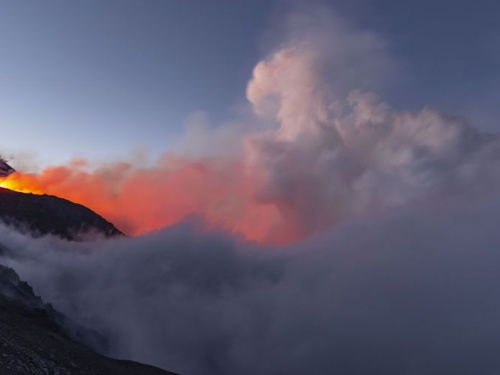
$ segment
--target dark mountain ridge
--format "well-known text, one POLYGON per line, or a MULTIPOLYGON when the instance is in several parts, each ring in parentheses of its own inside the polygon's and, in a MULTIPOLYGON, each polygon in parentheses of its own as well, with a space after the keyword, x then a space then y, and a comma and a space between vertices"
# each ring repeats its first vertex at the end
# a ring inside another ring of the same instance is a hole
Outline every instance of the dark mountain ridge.
POLYGON ((71 240, 80 240, 88 234, 109 237, 124 235, 114 225, 86 207, 61 198, 49 195, 39 195, 16 192, 5 188, 0 188, 0 219, 9 226, 13 226, 22 231, 27 231, 34 235, 45 235, 50 234, 71 240))

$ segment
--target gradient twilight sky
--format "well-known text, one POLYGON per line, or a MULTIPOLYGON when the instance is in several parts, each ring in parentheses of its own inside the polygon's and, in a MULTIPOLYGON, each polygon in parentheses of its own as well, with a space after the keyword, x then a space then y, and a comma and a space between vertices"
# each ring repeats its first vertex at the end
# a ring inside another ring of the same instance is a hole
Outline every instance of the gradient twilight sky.
MULTIPOLYGON (((8 154, 31 153, 43 164, 64 162, 76 156, 96 158, 125 156, 138 149, 148 150, 154 156, 172 148, 172 142, 181 135, 187 118, 198 110, 206 112, 214 126, 234 118, 245 101, 245 88, 255 64, 268 53, 279 39, 280 20, 293 1, 249 0, 89 0, 83 1, 51 0, 4 0, 0 8, 0 120, 2 128, 0 150, 8 154)), ((401 69, 381 96, 397 108, 416 109, 427 106, 465 117, 482 129, 500 131, 498 98, 500 94, 500 3, 494 0, 463 1, 431 0, 412 1, 389 0, 357 0, 351 1, 325 1, 351 22, 382 35, 401 69)))

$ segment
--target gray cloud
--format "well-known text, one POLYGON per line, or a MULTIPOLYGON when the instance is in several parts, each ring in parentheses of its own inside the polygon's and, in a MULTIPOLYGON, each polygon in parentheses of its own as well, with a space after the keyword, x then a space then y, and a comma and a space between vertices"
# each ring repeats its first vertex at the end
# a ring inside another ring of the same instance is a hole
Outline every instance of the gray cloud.
POLYGON ((444 200, 433 207, 407 207, 373 219, 342 225, 328 234, 283 248, 270 248, 242 242, 218 232, 202 232, 196 224, 187 223, 144 237, 89 244, 73 244, 50 238, 34 240, 1 228, 2 240, 12 251, 2 257, 2 262, 14 267, 48 301, 76 320, 105 334, 111 341, 111 354, 154 364, 186 374, 367 374, 399 373, 406 374, 470 374, 474 373, 495 374, 500 370, 500 363, 496 351, 500 329, 499 253, 500 235, 495 224, 500 218, 500 207, 496 198, 471 201, 444 200))

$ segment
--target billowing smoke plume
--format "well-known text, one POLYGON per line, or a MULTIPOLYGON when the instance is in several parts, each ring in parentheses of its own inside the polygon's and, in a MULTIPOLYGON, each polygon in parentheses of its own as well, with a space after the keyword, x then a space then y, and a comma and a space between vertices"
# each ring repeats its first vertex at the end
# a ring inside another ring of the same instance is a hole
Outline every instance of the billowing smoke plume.
POLYGON ((137 234, 174 224, 193 214, 204 224, 194 224, 190 220, 144 236, 90 244, 72 244, 49 238, 33 240, 0 227, 2 242, 12 250, 1 259, 16 269, 43 297, 74 319, 105 334, 110 339, 112 355, 152 363, 187 375, 306 374, 497 374, 500 368, 496 347, 500 332, 499 235, 500 140, 497 134, 483 134, 459 119, 426 109, 413 113, 394 110, 373 94, 396 69, 385 42, 372 33, 358 30, 326 10, 292 15, 287 41, 256 66, 246 94, 261 128, 241 136, 241 157, 166 155, 153 167, 138 167, 125 163, 89 170, 84 163, 48 169, 39 175, 15 176, 43 192, 62 196, 93 208, 129 233, 137 234), (227 232, 262 242, 243 241, 227 232), (267 247, 264 243, 289 243, 280 247, 267 247))
POLYGON ((394 64, 387 55, 386 46, 375 34, 355 30, 323 9, 321 13, 296 16, 293 23, 299 31, 310 25, 307 33, 292 33, 293 38, 267 60, 257 65, 246 93, 256 113, 271 119, 277 124, 277 130, 247 139, 247 149, 252 165, 266 177, 259 191, 261 201, 275 205, 303 236, 326 228, 345 219, 418 200, 432 198, 445 194, 455 194, 497 187, 499 180, 498 168, 500 145, 498 136, 486 136, 471 128, 460 119, 448 117, 428 109, 413 113, 395 111, 367 90, 380 83, 379 79, 394 70, 394 64), (477 186, 479 180, 483 186, 477 186))

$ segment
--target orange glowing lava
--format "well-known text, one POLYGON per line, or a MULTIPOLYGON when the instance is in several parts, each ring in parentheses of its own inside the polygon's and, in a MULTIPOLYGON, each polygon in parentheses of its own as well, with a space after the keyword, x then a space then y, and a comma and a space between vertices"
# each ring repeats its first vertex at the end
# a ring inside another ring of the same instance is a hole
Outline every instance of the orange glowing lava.
POLYGON ((0 187, 3 188, 19 192, 25 193, 40 194, 44 193, 40 186, 37 186, 35 177, 28 175, 24 175, 16 172, 6 177, 0 178, 0 187))
POLYGON ((244 166, 237 162, 224 160, 191 160, 167 154, 156 166, 145 168, 138 168, 128 163, 116 163, 91 170, 87 162, 79 160, 64 166, 49 167, 38 174, 24 174, 16 172, 5 178, 0 179, 0 187, 26 193, 54 195, 86 206, 110 221, 127 235, 139 235, 171 225, 193 215, 201 217, 209 227, 217 227, 246 239, 264 243, 279 244, 290 242, 303 237, 296 225, 273 204, 260 202, 256 197, 256 177, 245 172, 244 166))

